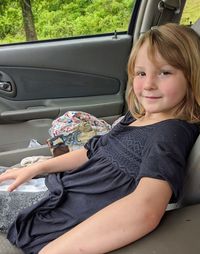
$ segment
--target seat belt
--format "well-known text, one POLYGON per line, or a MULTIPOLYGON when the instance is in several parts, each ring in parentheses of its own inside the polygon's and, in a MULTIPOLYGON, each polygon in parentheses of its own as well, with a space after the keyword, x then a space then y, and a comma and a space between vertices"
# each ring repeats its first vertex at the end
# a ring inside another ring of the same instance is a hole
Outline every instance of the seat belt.
POLYGON ((180 13, 181 5, 181 0, 161 0, 158 4, 158 9, 160 13, 157 19, 156 25, 160 25, 164 24, 168 22, 173 22, 175 15, 179 14, 180 13))

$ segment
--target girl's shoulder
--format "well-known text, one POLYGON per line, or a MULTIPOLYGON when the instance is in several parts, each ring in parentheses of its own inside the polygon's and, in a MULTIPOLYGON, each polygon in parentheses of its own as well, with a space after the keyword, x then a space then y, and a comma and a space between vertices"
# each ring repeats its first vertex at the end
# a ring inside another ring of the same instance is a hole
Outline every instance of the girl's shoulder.
POLYGON ((163 142, 167 144, 171 143, 175 146, 185 146, 185 145, 190 147, 196 140, 199 135, 199 126, 196 124, 190 123, 186 121, 177 119, 168 119, 170 120, 165 120, 158 123, 154 125, 154 130, 151 137, 151 142, 156 143, 163 143, 163 142))
MULTIPOLYGON (((200 130, 199 125, 192 123, 190 123, 184 120, 176 119, 168 119, 153 124, 137 127, 134 128, 132 125, 129 129, 136 129, 140 132, 144 133, 145 136, 148 132, 147 136, 151 139, 152 136, 155 140, 170 139, 175 137, 191 139, 193 140, 197 138, 200 132, 200 130)), ((119 119, 118 120, 119 127, 127 126, 131 124, 132 122, 136 120, 129 111, 124 115, 124 116, 119 119)))
MULTIPOLYGON (((147 127, 152 127, 160 130, 161 131, 165 129, 173 130, 178 129, 184 129, 194 131, 198 133, 200 132, 200 128, 198 124, 190 123, 184 120, 176 119, 168 119, 156 123, 144 126, 141 126, 142 128, 147 127)), ((124 115, 125 116, 120 117, 117 121, 125 125, 129 125, 130 124, 134 121, 136 120, 129 111, 124 115)))
POLYGON ((197 124, 186 122, 188 121, 177 119, 167 119, 169 120, 164 120, 155 124, 155 126, 158 132, 161 131, 161 132, 165 131, 167 133, 176 133, 174 132, 181 133, 193 133, 197 135, 199 134, 199 127, 197 124))

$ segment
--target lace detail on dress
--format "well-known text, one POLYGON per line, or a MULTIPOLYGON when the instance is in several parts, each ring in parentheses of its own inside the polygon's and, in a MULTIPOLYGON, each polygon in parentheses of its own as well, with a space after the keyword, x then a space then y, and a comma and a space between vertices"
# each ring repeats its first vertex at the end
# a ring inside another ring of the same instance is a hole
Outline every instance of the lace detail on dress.
POLYGON ((11 224, 16 218, 19 212, 23 209, 34 204, 47 195, 47 192, 39 192, 35 193, 27 192, 11 192, 13 193, 5 192, 0 192, 0 212, 1 216, 0 225, 0 231, 6 233, 8 229, 11 224))
MULTIPOLYGON (((25 186, 24 191, 18 191, 10 192, 12 193, 3 190, 4 188, 7 189, 7 185, 3 185, 1 186, 0 195, 0 212, 1 216, 0 223, 0 232, 2 232, 7 233, 8 229, 11 224, 16 218, 19 212, 23 209, 34 204, 44 197, 48 195, 48 191, 43 191, 33 192, 27 189, 29 187, 35 187, 30 185, 25 186)), ((0 174, 4 172, 7 168, 5 167, 1 167, 0 170, 0 174)))

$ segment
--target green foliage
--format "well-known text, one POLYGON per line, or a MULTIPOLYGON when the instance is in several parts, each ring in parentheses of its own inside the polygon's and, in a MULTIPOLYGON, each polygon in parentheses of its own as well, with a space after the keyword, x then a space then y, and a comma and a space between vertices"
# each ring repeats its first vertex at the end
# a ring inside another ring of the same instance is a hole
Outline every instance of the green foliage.
MULTIPOLYGON (((38 39, 40 40, 45 39, 58 38, 85 35, 118 31, 126 31, 128 27, 134 0, 31 0, 33 16, 38 39)), ((0 0, 0 12, 1 16, 0 23, 0 42, 3 43, 25 41, 25 35, 23 27, 23 22, 21 10, 19 3, 19 0, 6 0, 2 1, 0 0)))
POLYGON ((1 8, 0 9, 0 13, 1 17, 0 22, 0 40, 3 39, 5 39, 7 36, 8 42, 10 42, 13 40, 10 38, 15 38, 22 37, 24 36, 23 25, 23 24, 20 7, 18 2, 13 1, 8 4, 9 1, 2 1, 2 3, 0 3, 1 8))
MULTIPOLYGON (((57 38, 65 38, 73 36, 96 34, 118 31, 127 31, 132 9, 135 1, 133 0, 31 0, 32 9, 37 36, 39 40, 57 38)), ((19 2, 21 0, 0 0, 0 13, 1 17, 0 22, 0 43, 4 43, 21 42, 26 40, 23 23, 22 12, 19 2)), ((199 0, 187 0, 186 6, 181 21, 182 24, 187 24, 194 23, 199 17, 200 9, 199 0)))

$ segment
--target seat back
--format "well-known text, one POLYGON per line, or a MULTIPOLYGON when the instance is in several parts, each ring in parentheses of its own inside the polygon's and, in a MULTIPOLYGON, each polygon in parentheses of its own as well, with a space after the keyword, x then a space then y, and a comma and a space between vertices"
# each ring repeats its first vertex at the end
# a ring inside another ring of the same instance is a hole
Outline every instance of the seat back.
POLYGON ((195 204, 200 203, 200 134, 194 145, 189 156, 187 166, 187 171, 185 179, 183 193, 181 198, 179 202, 178 201, 178 206, 183 206, 195 204))
MULTIPOLYGON (((200 203, 200 136, 199 136, 194 145, 192 149, 188 160, 187 167, 187 171, 184 186, 183 194, 179 202, 178 201, 178 206, 183 206, 200 203)), ((199 19, 192 25, 192 29, 194 29, 200 36, 200 19, 199 19)))

